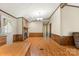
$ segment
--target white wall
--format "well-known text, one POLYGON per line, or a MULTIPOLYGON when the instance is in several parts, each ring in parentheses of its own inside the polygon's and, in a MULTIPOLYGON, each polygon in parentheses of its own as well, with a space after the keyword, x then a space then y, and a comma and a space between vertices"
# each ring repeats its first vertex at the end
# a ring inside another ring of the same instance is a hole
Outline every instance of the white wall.
POLYGON ((0 20, 1 20, 1 33, 0 34, 1 36, 6 36, 7 37, 6 42, 7 44, 12 44, 13 43, 13 36, 14 34, 17 34, 17 19, 16 19, 0 11, 0 15, 1 17, 0 20), (4 18, 5 18, 6 22, 4 23, 4 18), (6 24, 5 23, 6 23, 6 24), (4 24, 5 24, 5 25, 4 24))
POLYGON ((48 37, 50 37, 50 23, 48 23, 48 37))
POLYGON ((29 32, 32 33, 42 33, 43 31, 43 23, 41 22, 33 22, 29 23, 29 32))
POLYGON ((18 20, 17 23, 17 28, 18 32, 17 30, 18 33, 16 34, 22 34, 22 30, 23 32, 22 28, 23 24, 22 23, 23 19, 21 18, 16 19, 18 20))
POLYGON ((43 37, 46 37, 44 38, 48 37, 49 31, 48 33, 49 27, 48 29, 48 24, 43 23, 43 37))
POLYGON ((14 18, 0 11, 1 21, 2 34, 6 35, 7 33, 3 31, 12 32, 14 34, 18 33, 17 32, 17 19, 14 18), (3 23, 4 25, 3 21, 4 17, 6 19, 7 23, 5 27, 6 29, 4 29, 4 27, 3 23), (7 28, 7 27, 8 27, 9 28, 7 28))
POLYGON ((46 24, 43 24, 43 37, 46 37, 46 24))
POLYGON ((61 19, 60 15, 61 17, 60 13, 61 15, 60 6, 55 13, 54 13, 50 19, 50 23, 52 23, 52 31, 51 29, 52 33, 52 34, 56 34, 61 35, 61 19))
POLYGON ((66 6, 62 9, 62 35, 67 36, 72 34, 72 32, 79 32, 79 8, 66 6))

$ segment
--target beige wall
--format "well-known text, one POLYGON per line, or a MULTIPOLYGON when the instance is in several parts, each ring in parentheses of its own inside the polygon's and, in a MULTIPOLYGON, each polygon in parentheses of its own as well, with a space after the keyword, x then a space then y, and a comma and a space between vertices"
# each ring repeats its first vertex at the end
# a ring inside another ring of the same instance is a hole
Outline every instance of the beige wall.
POLYGON ((29 32, 32 33, 42 33, 43 31, 43 23, 41 22, 33 22, 29 23, 29 32))
POLYGON ((67 36, 72 34, 72 32, 79 32, 79 8, 66 6, 62 9, 62 35, 67 36))
POLYGON ((55 13, 54 13, 50 19, 50 23, 52 24, 52 34, 56 34, 61 35, 61 16, 60 18, 61 15, 60 6, 55 13))

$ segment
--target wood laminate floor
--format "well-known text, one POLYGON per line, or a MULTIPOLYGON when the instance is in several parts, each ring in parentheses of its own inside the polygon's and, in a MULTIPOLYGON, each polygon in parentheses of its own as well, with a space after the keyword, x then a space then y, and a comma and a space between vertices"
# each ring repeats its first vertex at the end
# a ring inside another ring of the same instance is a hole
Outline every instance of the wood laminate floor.
POLYGON ((79 56, 79 49, 78 49, 73 46, 64 46, 60 45, 53 40, 49 38, 47 39, 46 39, 42 37, 31 37, 29 38, 24 41, 20 42, 16 42, 11 45, 4 45, 0 47, 0 57, 1 55, 4 56, 79 56))
POLYGON ((78 49, 73 46, 64 46, 60 45, 53 40, 49 38, 46 40, 45 38, 39 37, 30 37, 29 39, 28 37, 30 44, 31 42, 30 50, 29 51, 29 55, 32 56, 79 56, 79 49, 78 49))
POLYGON ((26 56, 28 51, 31 44, 26 40, 25 41, 17 42, 14 43, 10 45, 6 44, 0 47, 0 56, 26 56))

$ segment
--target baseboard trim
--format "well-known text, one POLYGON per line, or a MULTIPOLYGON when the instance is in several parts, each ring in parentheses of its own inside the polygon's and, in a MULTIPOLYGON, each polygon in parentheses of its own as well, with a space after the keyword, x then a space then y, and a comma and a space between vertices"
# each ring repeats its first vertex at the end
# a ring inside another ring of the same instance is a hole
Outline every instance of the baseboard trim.
POLYGON ((73 36, 61 36, 56 34, 52 34, 51 37, 51 38, 59 44, 62 45, 75 45, 74 42, 73 36))
POLYGON ((31 33, 30 32, 29 37, 43 37, 43 33, 31 33))
POLYGON ((51 38, 59 44, 61 44, 61 40, 60 42, 61 39, 61 36, 56 34, 52 34, 51 37, 51 38))
POLYGON ((5 43, 6 45, 6 36, 0 36, 0 46, 4 45, 5 43))
POLYGON ((23 41, 23 35, 21 34, 14 34, 13 36, 13 40, 14 42, 19 41, 23 41))

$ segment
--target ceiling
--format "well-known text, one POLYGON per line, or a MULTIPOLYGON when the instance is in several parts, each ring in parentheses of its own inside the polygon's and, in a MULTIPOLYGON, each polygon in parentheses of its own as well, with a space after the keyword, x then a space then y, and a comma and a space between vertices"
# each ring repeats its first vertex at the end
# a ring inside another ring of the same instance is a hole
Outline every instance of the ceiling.
POLYGON ((68 3, 68 5, 70 5, 79 6, 79 3, 68 3))
POLYGON ((34 20, 39 17, 46 19, 50 17, 50 16, 57 7, 59 4, 60 3, 0 3, 0 9, 1 9, 17 17, 24 17, 28 19, 29 20, 34 20))

